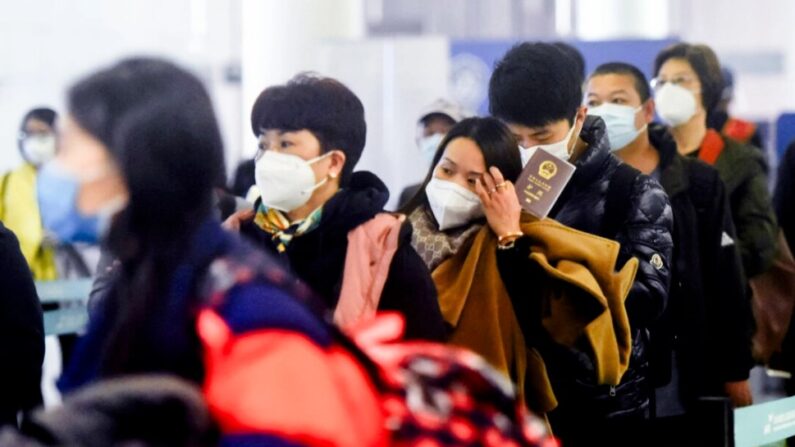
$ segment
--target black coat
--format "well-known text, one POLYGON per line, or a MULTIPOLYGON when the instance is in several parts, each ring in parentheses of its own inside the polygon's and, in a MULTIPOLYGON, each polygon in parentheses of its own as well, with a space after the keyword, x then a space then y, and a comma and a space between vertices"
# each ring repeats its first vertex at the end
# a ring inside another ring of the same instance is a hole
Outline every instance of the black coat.
POLYGON ((652 334, 656 355, 652 356, 651 369, 658 375, 658 384, 666 384, 670 379, 671 350, 675 350, 679 361, 680 394, 686 406, 698 397, 723 394, 723 383, 747 379, 753 364, 751 352, 752 314, 738 246, 726 189, 717 170, 695 159, 679 155, 673 137, 663 126, 654 125, 649 128, 650 143, 660 152, 661 183, 669 195, 674 215, 674 252, 669 304, 661 320, 653 326, 652 334))
POLYGON ((0 223, 0 358, 4 359, 0 368, 0 426, 7 424, 16 424, 16 414, 21 410, 27 410, 41 403, 40 385, 44 352, 44 334, 42 310, 34 284, 31 272, 20 250, 18 241, 14 234, 0 223))
MULTIPOLYGON (((641 417, 648 405, 650 393, 645 349, 646 345, 646 327, 662 313, 667 301, 672 247, 672 212, 667 196, 660 185, 648 176, 640 175, 633 185, 625 222, 616 234, 604 234, 605 209, 608 187, 620 161, 610 153, 603 120, 593 117, 587 117, 580 138, 588 144, 586 151, 575 163, 577 170, 550 214, 551 218, 576 229, 616 240, 621 244, 618 268, 634 256, 640 261, 639 269, 626 303, 633 332, 633 346, 629 368, 617 387, 594 385, 595 369, 587 353, 572 350, 551 342, 542 342, 547 338, 535 333, 526 338, 542 341, 538 348, 544 359, 560 407, 549 415, 555 429, 556 424, 561 433, 573 429, 585 418, 596 423, 610 418, 624 416, 641 417), (650 261, 656 253, 662 258, 662 266, 655 268, 650 261)), ((531 278, 534 267, 520 264, 520 259, 527 260, 529 245, 520 238, 513 250, 498 250, 498 262, 501 274, 511 297, 532 295, 533 282, 531 278)), ((537 330, 538 311, 514 300, 515 309, 524 332, 537 330)))
MULTIPOLYGON (((347 237, 350 231, 382 212, 389 196, 386 186, 374 175, 368 172, 356 172, 346 186, 324 205, 321 220, 317 228, 292 240, 284 253, 279 254, 271 235, 258 228, 252 221, 241 226, 241 233, 284 261, 286 267, 315 291, 324 301, 328 309, 335 309, 339 297, 348 242, 347 237)), ((410 223, 405 223, 401 229, 398 249, 394 256, 378 309, 400 311, 406 318, 406 334, 408 338, 413 338, 443 341, 446 336, 444 321, 439 308, 435 286, 428 270, 423 261, 410 244, 412 231, 410 223)))

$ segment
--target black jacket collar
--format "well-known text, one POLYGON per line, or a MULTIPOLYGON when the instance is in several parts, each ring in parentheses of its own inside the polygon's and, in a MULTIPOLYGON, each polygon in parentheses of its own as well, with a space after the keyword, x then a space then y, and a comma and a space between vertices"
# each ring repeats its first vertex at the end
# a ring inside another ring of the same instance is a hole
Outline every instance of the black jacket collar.
POLYGON ((353 174, 348 184, 324 205, 321 220, 319 227, 329 231, 338 231, 346 234, 354 228, 371 219, 377 214, 382 212, 389 198, 389 192, 386 186, 375 174, 365 171, 360 171, 353 174))
POLYGON ((660 163, 659 168, 661 173, 660 182, 663 187, 670 197, 685 191, 689 188, 689 181, 685 169, 683 157, 678 154, 677 145, 671 133, 665 126, 658 123, 653 123, 649 125, 648 132, 651 145, 659 152, 660 158, 660 163))

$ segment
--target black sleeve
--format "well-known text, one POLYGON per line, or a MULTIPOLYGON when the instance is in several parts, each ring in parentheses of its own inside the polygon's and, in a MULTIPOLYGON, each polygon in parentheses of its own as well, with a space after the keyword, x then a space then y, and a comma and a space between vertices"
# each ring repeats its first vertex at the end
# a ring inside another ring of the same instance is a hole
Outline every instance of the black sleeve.
POLYGON ((105 297, 109 291, 117 276, 120 265, 109 250, 103 247, 101 251, 99 262, 97 266, 97 270, 88 299, 87 306, 89 315, 93 315, 98 308, 99 304, 105 297))
POLYGON ((716 363, 714 370, 722 382, 737 381, 748 379, 750 370, 753 366, 751 343, 754 323, 747 283, 744 273, 735 230, 725 187, 722 181, 716 176, 714 187, 714 202, 712 208, 701 213, 700 219, 704 222, 701 237, 707 251, 701 265, 705 272, 705 312, 707 331, 707 357, 716 363))
POLYGON ((408 224, 404 224, 400 234, 401 242, 394 256, 390 266, 389 275, 384 288, 378 310, 392 310, 397 311, 404 315, 406 320, 406 339, 418 339, 444 342, 447 337, 446 326, 438 303, 437 292, 430 273, 422 259, 411 246, 411 228, 408 224))
POLYGON ((541 288, 540 284, 544 279, 544 274, 540 267, 530 259, 531 242, 529 237, 523 236, 515 241, 512 249, 497 249, 497 265, 501 278, 510 298, 521 329, 528 343, 534 340, 541 340, 543 332, 541 324, 542 314, 542 300, 533 298, 538 296, 538 292, 541 288))
POLYGON ((636 257, 639 262, 636 277, 625 303, 631 326, 635 330, 646 327, 661 315, 667 305, 673 247, 672 233, 673 229, 673 214, 667 194, 657 182, 645 175, 641 175, 636 182, 633 207, 627 221, 615 238, 621 245, 617 268, 621 268, 631 257, 636 257))
POLYGON ((774 206, 780 226, 786 237, 791 250, 795 253, 795 141, 789 145, 782 161, 779 167, 777 181, 774 198, 774 206))
POLYGON ((40 385, 44 352, 44 333, 42 311, 30 270, 20 250, 18 241, 12 233, 0 224, 0 358, 2 362, 0 369, 0 425, 9 424, 16 424, 16 412, 29 409, 41 403, 40 385))

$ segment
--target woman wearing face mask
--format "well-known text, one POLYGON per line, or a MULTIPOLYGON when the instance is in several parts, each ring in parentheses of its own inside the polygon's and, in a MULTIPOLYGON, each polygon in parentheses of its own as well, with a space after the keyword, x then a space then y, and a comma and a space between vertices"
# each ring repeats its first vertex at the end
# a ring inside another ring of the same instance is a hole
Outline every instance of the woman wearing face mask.
POLYGON ((246 445, 297 444, 322 445, 375 445, 381 430, 379 409, 370 379, 341 338, 312 311, 309 291, 280 267, 277 262, 222 229, 213 212, 213 188, 224 171, 222 141, 209 96, 198 78, 170 63, 153 59, 129 59, 89 76, 68 91, 69 116, 64 120, 59 156, 44 176, 55 176, 62 183, 71 211, 98 218, 120 267, 107 297, 101 301, 60 385, 65 392, 100 379, 142 373, 165 372, 201 385, 228 446, 237 439, 246 445))
POLYGON ((234 216, 227 222, 269 252, 281 258, 286 266, 322 298, 328 310, 335 312, 335 320, 343 325, 355 322, 379 310, 397 310, 406 318, 406 337, 443 341, 445 330, 436 299, 436 292, 427 269, 410 244, 411 226, 402 222, 402 218, 382 213, 389 194, 384 184, 371 172, 352 172, 363 151, 366 133, 363 105, 353 93, 337 80, 310 75, 299 75, 285 85, 271 87, 262 92, 253 107, 251 119, 252 129, 260 142, 255 171, 256 182, 261 194, 252 211, 234 216))
POLYGON ((619 244, 565 227, 551 220, 532 221, 528 216, 522 216, 520 204, 512 183, 520 174, 522 168, 514 137, 506 127, 494 118, 471 118, 458 123, 443 140, 434 158, 434 163, 420 191, 404 209, 414 227, 412 243, 432 272, 445 321, 453 328, 450 342, 475 350, 515 383, 530 407, 539 412, 546 412, 557 406, 556 395, 570 390, 554 388, 547 379, 546 368, 557 367, 571 373, 571 367, 557 363, 561 350, 601 366, 596 381, 617 384, 627 367, 631 342, 628 322, 623 305, 603 307, 595 314, 586 316, 595 296, 614 304, 626 297, 633 280, 638 261, 632 260, 618 273, 614 273, 619 244), (616 322, 604 331, 591 332, 600 322, 589 326, 592 317, 616 322), (586 278, 598 285, 595 294, 577 292, 586 278), (585 354, 573 345, 574 340, 592 345, 593 350, 585 354), (566 303, 565 308, 552 305, 552 296, 566 303), (558 268, 568 264, 572 269, 558 268))
POLYGON ((52 280, 58 277, 55 259, 54 244, 47 243, 36 194, 36 177, 41 166, 55 156, 56 148, 55 123, 57 116, 54 110, 47 108, 37 108, 28 112, 22 120, 18 142, 19 150, 24 162, 20 167, 4 175, 0 181, 0 219, 6 227, 16 234, 23 254, 34 275, 34 280, 52 280))
POLYGON ((751 278, 767 270, 775 257, 776 249, 777 226, 767 185, 766 165, 762 154, 756 149, 721 135, 717 131, 707 128, 707 111, 712 109, 720 99, 723 83, 719 62, 715 54, 708 46, 679 43, 665 49, 656 56, 654 67, 656 78, 652 81, 657 113, 670 128, 681 154, 698 158, 715 167, 726 186, 744 269, 747 277, 751 278))

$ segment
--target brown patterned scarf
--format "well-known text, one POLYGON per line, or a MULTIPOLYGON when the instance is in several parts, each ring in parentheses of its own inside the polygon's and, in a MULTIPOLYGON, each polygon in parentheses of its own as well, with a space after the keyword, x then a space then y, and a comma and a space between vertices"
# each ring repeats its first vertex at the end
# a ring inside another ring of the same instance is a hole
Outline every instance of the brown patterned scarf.
POLYGON ((473 236, 478 232, 483 225, 478 223, 444 232, 440 231, 427 206, 420 206, 410 214, 409 219, 413 227, 412 245, 424 261, 431 273, 444 261, 455 254, 472 240, 473 236))

